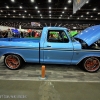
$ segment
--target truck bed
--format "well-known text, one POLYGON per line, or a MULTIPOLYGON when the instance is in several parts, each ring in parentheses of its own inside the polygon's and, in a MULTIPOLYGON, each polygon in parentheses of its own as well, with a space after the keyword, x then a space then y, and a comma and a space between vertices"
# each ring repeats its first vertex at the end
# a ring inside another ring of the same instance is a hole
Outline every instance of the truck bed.
POLYGON ((4 41, 9 42, 7 41, 12 42, 39 42, 40 40, 40 38, 0 38, 0 41, 4 41))

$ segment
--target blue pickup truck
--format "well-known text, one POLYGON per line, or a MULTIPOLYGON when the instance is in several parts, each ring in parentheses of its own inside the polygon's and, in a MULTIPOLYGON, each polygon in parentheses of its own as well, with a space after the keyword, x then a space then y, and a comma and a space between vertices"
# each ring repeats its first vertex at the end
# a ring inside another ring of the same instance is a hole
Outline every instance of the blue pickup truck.
POLYGON ((72 65, 76 65, 81 63, 82 67, 85 70, 89 72, 95 72, 99 70, 100 66, 100 41, 100 25, 96 25, 88 28, 84 30, 80 33, 78 34, 74 37, 70 37, 69 33, 67 28, 61 27, 44 27, 42 31, 41 36, 40 38, 0 38, 0 56, 4 56, 4 62, 7 68, 12 69, 12 70, 20 68, 22 66, 23 62, 37 63, 46 64, 59 64, 72 65))

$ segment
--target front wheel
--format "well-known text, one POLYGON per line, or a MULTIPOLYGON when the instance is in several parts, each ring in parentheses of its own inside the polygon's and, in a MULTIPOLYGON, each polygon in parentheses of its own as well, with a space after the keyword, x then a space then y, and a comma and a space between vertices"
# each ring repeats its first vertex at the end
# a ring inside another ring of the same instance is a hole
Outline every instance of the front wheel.
POLYGON ((90 72, 95 72, 99 70, 100 66, 100 62, 98 58, 94 57, 90 57, 85 59, 84 58, 83 65, 83 69, 84 67, 85 71, 90 72))
POLYGON ((12 70, 14 70, 20 68, 22 64, 22 60, 20 56, 13 54, 8 54, 10 55, 6 55, 4 59, 4 63, 6 66, 8 68, 12 70))

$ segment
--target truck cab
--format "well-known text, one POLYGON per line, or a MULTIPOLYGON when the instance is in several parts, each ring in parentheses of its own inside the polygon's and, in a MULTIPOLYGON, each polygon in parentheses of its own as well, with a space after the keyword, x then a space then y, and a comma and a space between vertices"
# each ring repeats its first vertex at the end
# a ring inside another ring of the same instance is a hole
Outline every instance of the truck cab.
POLYGON ((39 54, 42 54, 43 52, 43 56, 40 57, 44 58, 43 61, 45 63, 60 64, 69 64, 67 65, 71 64, 72 59, 73 57, 74 49, 81 49, 81 44, 77 41, 75 39, 71 39, 68 32, 66 28, 56 27, 44 27, 43 31, 44 33, 42 35, 40 43, 40 49, 42 53, 39 54))

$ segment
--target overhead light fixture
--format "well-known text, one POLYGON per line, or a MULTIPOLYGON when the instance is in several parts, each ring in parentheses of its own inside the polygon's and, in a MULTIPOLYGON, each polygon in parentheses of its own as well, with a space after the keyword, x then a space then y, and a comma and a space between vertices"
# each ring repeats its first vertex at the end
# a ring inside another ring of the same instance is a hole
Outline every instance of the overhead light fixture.
POLYGON ((85 13, 88 14, 89 14, 89 12, 85 13))
POLYGON ((85 2, 88 3, 89 3, 89 1, 89 0, 85 2))
POLYGON ((22 18, 25 18, 25 16, 22 16, 22 18))
POLYGON ((39 9, 38 12, 39 13, 40 13, 39 9))
POLYGON ((35 9, 38 9, 37 5, 36 7, 35 5, 35 9))
POLYGON ((42 14, 39 15, 42 16, 42 14))
POLYGON ((34 0, 31 0, 31 2, 34 2, 34 0))
POLYGON ((51 13, 51 11, 48 12, 51 13))
POLYGON ((26 10, 23 12, 28 12, 26 10))
POLYGON ((95 8, 92 10, 95 11, 97 9, 95 8))
POLYGON ((10 1, 15 2, 15 0, 12 0, 10 1))
POLYGON ((7 10, 9 7, 10 6, 6 6, 7 10))
POLYGON ((3 10, 0 11, 3 12, 3 10))
POLYGON ((71 3, 71 0, 68 0, 68 3, 71 3))
POLYGON ((61 12, 64 13, 64 12, 65 11, 61 12))
POLYGON ((49 3, 51 3, 51 0, 48 0, 49 3))
POLYGON ((92 15, 91 18, 93 17, 92 15))
POLYGON ((51 7, 48 8, 51 9, 51 7))
POLYGON ((22 6, 21 6, 18 8, 22 9, 22 6))
POLYGON ((16 12, 14 9, 13 12, 16 12))
POLYGON ((67 8, 68 7, 64 7, 65 11, 67 8))

